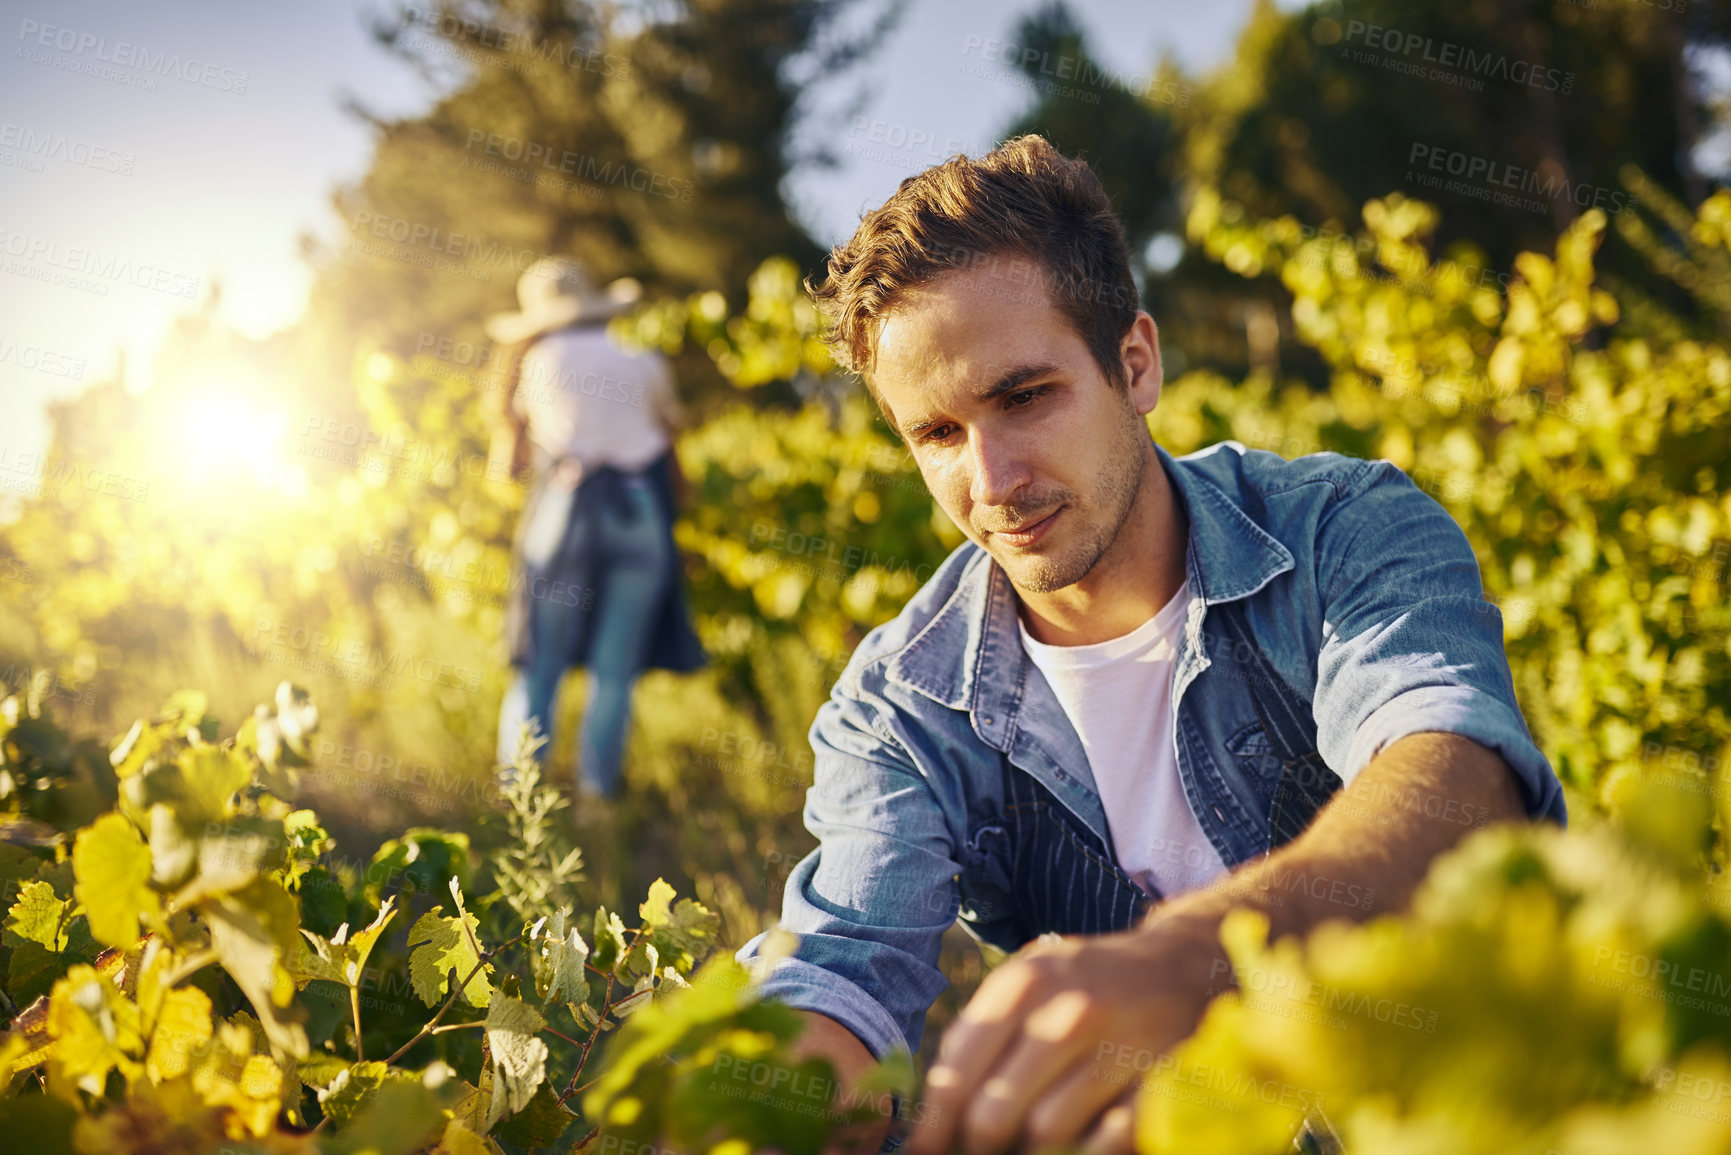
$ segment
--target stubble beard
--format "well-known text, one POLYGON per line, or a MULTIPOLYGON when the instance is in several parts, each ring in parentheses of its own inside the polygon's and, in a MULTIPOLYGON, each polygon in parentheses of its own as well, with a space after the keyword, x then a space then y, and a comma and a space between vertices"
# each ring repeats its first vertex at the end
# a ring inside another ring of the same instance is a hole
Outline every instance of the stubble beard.
POLYGON ((1065 551, 1046 556, 1019 555, 1011 550, 1009 558, 990 551, 1018 591, 1035 594, 1051 593, 1077 583, 1091 574, 1111 549, 1131 515, 1151 456, 1151 439, 1139 415, 1125 427, 1125 435, 1107 450, 1107 465, 1096 485, 1098 519, 1087 525, 1089 508, 1077 505, 1071 492, 1053 506, 1069 501, 1071 517, 1081 516, 1083 539, 1065 551))

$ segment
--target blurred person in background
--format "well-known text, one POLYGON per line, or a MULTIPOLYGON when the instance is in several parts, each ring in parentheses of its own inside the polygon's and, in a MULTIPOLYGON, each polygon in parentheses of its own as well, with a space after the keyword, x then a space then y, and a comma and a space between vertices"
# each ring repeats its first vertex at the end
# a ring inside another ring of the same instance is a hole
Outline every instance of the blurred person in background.
POLYGON ((647 667, 690 672, 706 659, 691 624, 672 535, 676 489, 684 487, 671 444, 684 419, 667 359, 655 351, 631 352, 609 337, 606 323, 636 302, 640 286, 628 277, 598 289, 574 259, 545 257, 522 275, 517 288, 520 312, 495 315, 485 325, 490 337, 509 346, 488 476, 530 476, 530 489, 516 533, 505 637, 516 673, 501 703, 496 756, 505 775, 517 759, 525 722, 548 741, 531 756, 541 762, 552 749, 554 703, 566 670, 585 665, 591 673, 591 690, 577 746, 576 794, 585 802, 618 794, 633 684, 647 667))

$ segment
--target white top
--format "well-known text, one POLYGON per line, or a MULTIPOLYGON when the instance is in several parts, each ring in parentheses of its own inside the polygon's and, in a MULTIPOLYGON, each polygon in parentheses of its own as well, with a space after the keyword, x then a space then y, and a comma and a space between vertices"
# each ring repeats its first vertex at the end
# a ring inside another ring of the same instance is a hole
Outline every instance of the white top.
POLYGON ((567 328, 540 338, 524 356, 513 408, 527 419, 529 439, 552 455, 574 457, 587 469, 609 464, 628 471, 641 468, 662 454, 670 445, 668 429, 678 424, 682 417, 667 359, 657 352, 629 353, 609 339, 604 325, 567 328))
POLYGON ((1082 742, 1104 810, 1119 865, 1146 891, 1168 897, 1202 886, 1227 871, 1223 861, 1199 825, 1186 800, 1178 770, 1171 693, 1172 673, 1190 594, 1188 581, 1154 617, 1127 635, 1095 644, 1072 646, 1048 645, 1035 640, 1019 622, 1024 649, 1049 683, 1082 742))

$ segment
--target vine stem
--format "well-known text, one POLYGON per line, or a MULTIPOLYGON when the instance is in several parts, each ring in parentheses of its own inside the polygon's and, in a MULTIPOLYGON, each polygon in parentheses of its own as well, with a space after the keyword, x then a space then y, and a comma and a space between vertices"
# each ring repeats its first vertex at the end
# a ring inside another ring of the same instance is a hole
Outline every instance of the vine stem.
POLYGON ((552 1035, 563 1040, 567 1043, 575 1047, 581 1047, 583 1044, 576 1040, 549 1026, 542 1029, 552 1035))
POLYGON ((351 985, 349 989, 355 1038, 356 1062, 364 1062, 363 1044, 362 1039, 358 987, 351 985))
MULTIPOLYGON (((438 1025, 429 1034, 436 1035, 451 1032, 470 1029, 483 1029, 486 1025, 484 1019, 470 1022, 438 1025)), ((582 1047, 581 1042, 551 1027, 543 1027, 544 1031, 575 1047, 582 1047)))
POLYGON ((630 942, 620 954, 613 970, 606 973, 608 984, 603 1008, 591 1034, 585 1042, 576 1068, 569 1084, 557 1101, 561 1106, 578 1088, 578 1082, 589 1058, 593 1045, 603 1032, 601 1024, 611 1012, 615 1001, 612 997, 612 988, 618 970, 643 934, 644 928, 640 926, 633 934, 630 942))
POLYGON ((404 1054, 425 1038, 430 1037, 458 997, 489 962, 502 951, 517 944, 523 938, 523 931, 516 936, 484 954, 479 954, 477 962, 466 977, 452 989, 446 1001, 418 1033, 385 1060, 386 1065, 394 1064, 404 1054))

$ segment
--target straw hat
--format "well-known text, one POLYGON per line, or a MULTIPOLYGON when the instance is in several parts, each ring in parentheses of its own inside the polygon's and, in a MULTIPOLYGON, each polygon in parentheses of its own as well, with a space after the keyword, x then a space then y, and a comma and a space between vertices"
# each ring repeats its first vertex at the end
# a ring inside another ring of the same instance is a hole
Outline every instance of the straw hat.
POLYGON ((518 279, 517 294, 521 312, 495 314, 486 321, 485 330, 494 340, 505 343, 519 341, 584 320, 605 320, 629 309, 641 295, 641 284, 632 278, 619 278, 600 290, 593 283, 577 261, 562 257, 545 257, 535 263, 518 279))

